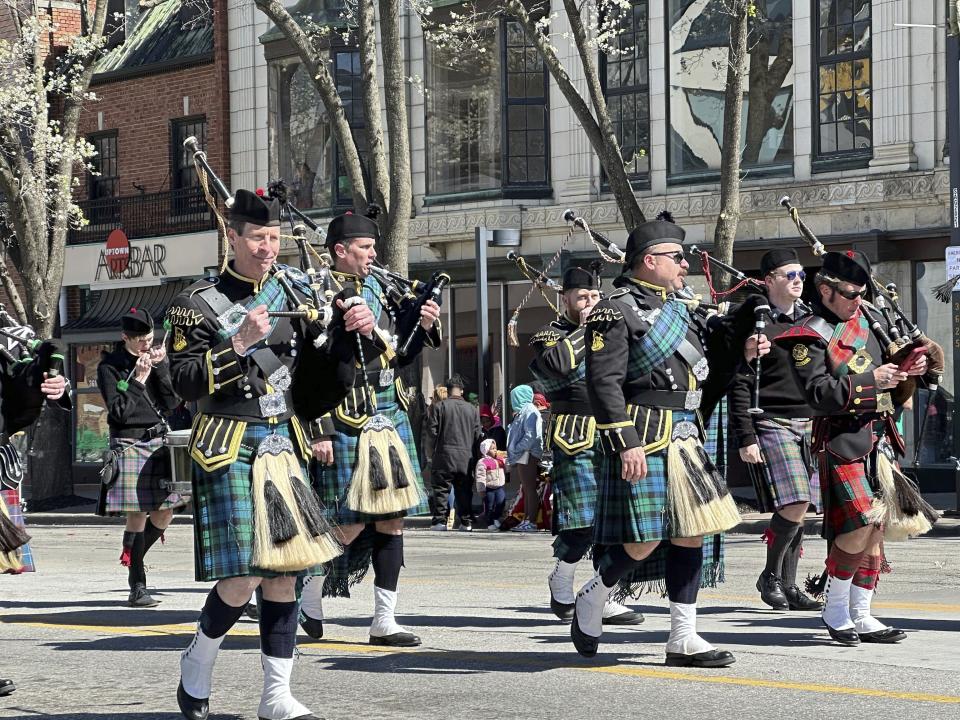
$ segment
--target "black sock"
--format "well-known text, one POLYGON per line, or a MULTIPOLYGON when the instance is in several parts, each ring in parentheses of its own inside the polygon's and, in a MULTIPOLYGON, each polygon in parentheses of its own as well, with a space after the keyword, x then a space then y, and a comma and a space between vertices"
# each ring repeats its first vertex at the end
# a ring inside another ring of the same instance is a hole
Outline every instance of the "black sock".
POLYGON ((400 570, 403 565, 403 536, 375 532, 373 539, 372 566, 374 570, 374 584, 378 587, 391 591, 396 591, 400 574, 400 570))
POLYGON ((200 628, 207 637, 214 639, 225 635, 236 623, 242 615, 246 607, 246 603, 238 607, 227 605, 220 597, 215 585, 208 595, 200 617, 200 628))
POLYGON ((138 533, 134 531, 125 530, 123 534, 122 544, 123 548, 132 548, 135 540, 138 533))
POLYGON ((789 547, 800 525, 787 519, 778 513, 774 513, 770 522, 769 531, 772 536, 768 541, 766 565, 764 571, 781 577, 781 570, 785 550, 789 547))
POLYGON ((666 572, 665 581, 668 597, 671 602, 686 604, 695 604, 701 582, 701 573, 703 562, 703 550, 700 546, 695 548, 685 547, 670 543, 666 555, 666 572))
POLYGON ((621 578, 625 576, 638 565, 639 561, 633 559, 626 551, 623 545, 608 546, 609 548, 600 563, 599 571, 604 585, 609 588, 615 586, 621 578))
POLYGON ((564 530, 560 532, 554 546, 555 550, 554 556, 561 561, 568 563, 578 563, 588 551, 593 539, 593 528, 580 528, 571 530, 564 530))
POLYGON ((802 549, 802 544, 804 532, 803 524, 800 524, 789 547, 785 550, 782 561, 782 577, 785 587, 790 587, 796 585, 796 580, 798 565, 802 549))
POLYGON ((132 590, 136 584, 141 584, 145 585, 146 581, 144 563, 144 532, 133 533, 133 541, 130 547, 130 565, 128 568, 128 585, 132 590))
POLYGON ((293 657, 296 640, 297 622, 297 601, 283 602, 278 602, 262 599, 260 605, 260 612, 259 625, 261 641, 261 651, 266 655, 272 657, 286 659, 293 657))
POLYGON ((157 541, 163 537, 164 529, 160 529, 155 526, 149 517, 146 522, 145 529, 143 533, 144 541, 144 556, 157 541))
POLYGON ((612 546, 606 545, 594 544, 592 551, 592 561, 593 567, 596 572, 599 572, 601 563, 604 557, 612 546))

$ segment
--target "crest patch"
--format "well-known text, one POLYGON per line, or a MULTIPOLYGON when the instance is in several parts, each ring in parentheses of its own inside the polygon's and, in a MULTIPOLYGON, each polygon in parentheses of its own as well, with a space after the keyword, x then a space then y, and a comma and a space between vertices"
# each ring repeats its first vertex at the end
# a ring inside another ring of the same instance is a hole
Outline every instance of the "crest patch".
POLYGON ((596 352, 601 351, 605 346, 602 336, 599 332, 594 331, 592 335, 591 351, 596 352))
POLYGON ((174 326, 173 341, 172 348, 173 346, 174 351, 179 352, 183 350, 187 347, 187 342, 184 331, 178 326, 174 326))
POLYGON ((792 352, 792 356, 797 367, 803 367, 811 361, 809 357, 809 349, 806 345, 798 343, 799 344, 794 345, 792 352))

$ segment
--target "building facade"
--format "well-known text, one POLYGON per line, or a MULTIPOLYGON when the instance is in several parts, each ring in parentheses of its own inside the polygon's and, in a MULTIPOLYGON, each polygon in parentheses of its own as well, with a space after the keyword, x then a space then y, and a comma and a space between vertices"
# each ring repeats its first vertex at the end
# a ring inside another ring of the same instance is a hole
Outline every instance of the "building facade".
MULTIPOLYGON (((886 0, 767 0, 756 3, 743 114, 743 207, 733 263, 745 272, 757 271, 761 254, 772 246, 797 247, 808 266, 817 265, 779 201, 786 194, 827 247, 855 247, 868 253, 882 279, 896 283, 907 312, 935 339, 945 343, 951 334, 950 307, 934 300, 930 289, 944 281, 949 222, 944 31, 920 26, 940 23, 940 4, 886 0)), ((488 268, 489 358, 485 372, 479 372, 476 309, 475 227, 519 229, 522 256, 557 277, 561 264, 598 257, 583 233, 570 235, 562 217, 568 206, 589 220, 593 228, 622 243, 626 235, 597 158, 568 103, 516 23, 500 16, 480 29, 475 50, 454 56, 427 43, 416 16, 403 21, 414 188, 414 214, 410 242, 410 274, 418 278, 443 268, 457 281, 444 307, 448 336, 444 351, 426 356, 422 380, 424 392, 455 370, 491 398, 528 377, 526 339, 553 314, 536 292, 519 317, 520 349, 505 345, 503 327, 530 290, 506 255, 509 248, 490 247, 488 268)), ((666 208, 686 230, 688 241, 709 250, 717 221, 727 39, 720 0, 635 0, 622 15, 622 52, 597 55, 603 87, 637 197, 648 219, 666 208)), ((323 219, 345 205, 349 194, 322 106, 292 50, 263 15, 249 5, 229 7, 232 178, 235 186, 254 186, 281 175, 294 187, 300 205, 323 219)), ((936 397, 921 393, 904 417, 910 460, 921 417, 929 401, 934 405, 918 460, 931 468, 951 468, 953 388, 951 357, 936 397)), ((362 132, 357 48, 333 44, 329 56, 351 124, 362 132)), ((555 4, 551 36, 574 84, 587 93, 562 6, 555 4)), ((287 5, 296 16, 336 24, 342 2, 335 0, 300 0, 287 5)), ((456 2, 436 1, 434 19, 457 8, 456 2)))

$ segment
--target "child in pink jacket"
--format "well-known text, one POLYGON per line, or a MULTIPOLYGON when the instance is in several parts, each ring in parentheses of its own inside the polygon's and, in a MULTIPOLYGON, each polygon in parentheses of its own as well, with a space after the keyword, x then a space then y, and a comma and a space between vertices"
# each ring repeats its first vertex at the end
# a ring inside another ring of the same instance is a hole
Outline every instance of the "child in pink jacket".
POLYGON ((503 513, 506 501, 504 460, 498 455, 496 442, 492 438, 481 441, 480 447, 481 457, 475 468, 475 478, 477 492, 484 495, 484 508, 488 524, 488 530, 498 530, 500 526, 500 519, 503 513))

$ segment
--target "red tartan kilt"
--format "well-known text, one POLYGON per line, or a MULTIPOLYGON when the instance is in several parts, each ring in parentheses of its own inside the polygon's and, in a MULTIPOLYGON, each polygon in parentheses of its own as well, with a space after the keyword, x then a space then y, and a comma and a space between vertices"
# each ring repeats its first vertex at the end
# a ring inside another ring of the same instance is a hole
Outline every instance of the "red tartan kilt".
POLYGON ((867 515, 871 508, 874 494, 868 479, 866 469, 866 458, 849 463, 842 463, 825 452, 823 456, 823 464, 827 466, 820 471, 821 486, 825 504, 827 522, 824 529, 826 537, 835 537, 840 534, 851 532, 871 524, 867 515))

